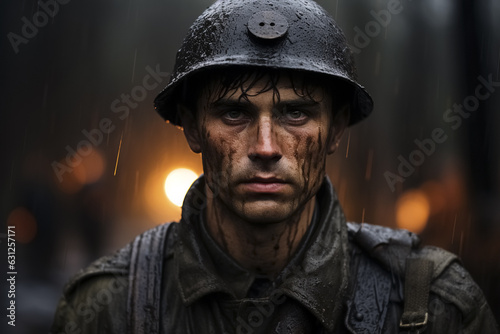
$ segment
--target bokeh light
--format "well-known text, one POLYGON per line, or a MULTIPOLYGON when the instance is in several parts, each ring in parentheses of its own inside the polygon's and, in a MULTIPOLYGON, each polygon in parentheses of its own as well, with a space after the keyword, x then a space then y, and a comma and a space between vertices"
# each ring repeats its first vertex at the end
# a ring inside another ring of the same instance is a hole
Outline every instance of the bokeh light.
POLYGON ((434 215, 442 212, 446 209, 448 204, 447 201, 448 201, 445 187, 440 183, 436 181, 427 181, 421 188, 425 193, 429 201, 430 207, 430 215, 434 215))
POLYGON ((424 191, 418 190, 409 190, 401 195, 396 204, 396 221, 399 228, 406 229, 417 234, 423 231, 427 223, 430 213, 430 205, 429 200, 424 191))
POLYGON ((188 190, 191 185, 198 177, 196 173, 189 169, 184 168, 180 168, 172 171, 167 177, 165 181, 164 186, 165 193, 170 201, 177 206, 181 207, 185 196, 188 190))
POLYGON ((27 244, 31 242, 35 237, 37 233, 37 223, 35 218, 30 211, 23 207, 17 207, 12 211, 8 217, 7 222, 7 226, 14 226, 16 227, 12 230, 16 233, 14 237, 16 241, 23 244, 27 244))
POLYGON ((64 172, 62 175, 62 180, 60 183, 56 178, 56 181, 60 190, 65 193, 72 194, 77 192, 85 185, 97 182, 103 175, 106 167, 105 160, 102 153, 97 149, 93 148, 89 153, 77 151, 78 159, 74 167, 70 167, 63 158, 60 162, 61 165, 65 165, 70 170, 64 172))

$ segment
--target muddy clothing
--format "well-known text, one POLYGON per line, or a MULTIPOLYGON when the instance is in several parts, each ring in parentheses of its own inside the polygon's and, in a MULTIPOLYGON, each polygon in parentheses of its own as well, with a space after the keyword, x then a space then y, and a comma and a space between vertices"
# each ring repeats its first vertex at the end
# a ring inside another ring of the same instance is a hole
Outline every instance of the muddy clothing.
POLYGON ((160 277, 161 287, 146 284, 136 292, 144 297, 158 292, 159 305, 157 316, 147 304, 141 309, 147 315, 140 320, 126 314, 132 303, 129 299, 129 285, 136 281, 129 277, 131 256, 135 256, 138 250, 130 245, 111 256, 100 259, 76 276, 66 287, 58 308, 51 333, 126 333, 129 322, 144 322, 144 333, 286 333, 408 333, 399 327, 404 304, 405 263, 408 256, 429 259, 433 264, 428 304, 428 321, 425 333, 498 333, 494 319, 481 291, 452 254, 433 247, 418 248, 418 238, 410 232, 363 224, 346 223, 340 205, 328 179, 324 183, 317 195, 316 207, 311 224, 290 262, 273 282, 242 268, 216 244, 207 231, 203 221, 204 181, 201 177, 189 191, 183 209, 182 222, 155 228, 137 239, 144 249, 155 247, 147 238, 161 235, 160 230, 165 231, 162 270, 148 257, 151 274, 142 273, 145 278, 160 277))

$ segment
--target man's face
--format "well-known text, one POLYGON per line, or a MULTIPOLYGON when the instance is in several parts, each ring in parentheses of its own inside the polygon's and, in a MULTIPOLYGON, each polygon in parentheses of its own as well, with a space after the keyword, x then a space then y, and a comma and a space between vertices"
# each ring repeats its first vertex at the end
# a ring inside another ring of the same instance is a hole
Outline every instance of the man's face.
POLYGON ((192 126, 185 125, 186 136, 193 151, 202 153, 203 166, 207 184, 216 201, 244 220, 253 223, 272 223, 282 221, 301 211, 304 206, 317 192, 325 175, 326 154, 333 153, 344 126, 339 129, 332 122, 332 97, 320 87, 309 87, 309 94, 298 94, 288 77, 282 77, 276 85, 276 89, 266 89, 269 80, 266 76, 249 87, 251 80, 243 83, 243 87, 229 91, 223 96, 214 96, 213 91, 217 91, 218 82, 211 83, 201 94, 195 119, 191 122, 192 126), (246 91, 245 97, 241 92, 246 91))

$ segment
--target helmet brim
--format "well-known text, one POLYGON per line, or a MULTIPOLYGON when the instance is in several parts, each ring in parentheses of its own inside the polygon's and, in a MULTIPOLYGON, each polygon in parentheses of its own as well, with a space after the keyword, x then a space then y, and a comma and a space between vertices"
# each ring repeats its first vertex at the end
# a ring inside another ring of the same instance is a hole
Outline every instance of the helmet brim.
POLYGON ((222 59, 220 62, 212 61, 208 64, 199 63, 197 67, 192 69, 184 75, 176 78, 171 81, 163 91, 158 94, 154 101, 154 106, 159 115, 167 122, 177 126, 182 127, 182 121, 177 112, 177 104, 179 100, 180 89, 189 89, 189 87, 181 87, 185 83, 189 82, 189 79, 205 71, 227 71, 236 66, 243 67, 269 68, 278 69, 284 71, 300 71, 324 75, 336 79, 340 82, 344 83, 352 88, 352 95, 350 103, 350 115, 348 127, 356 124, 370 115, 373 109, 373 100, 364 87, 353 81, 340 73, 327 72, 318 70, 314 71, 298 67, 280 65, 275 67, 268 63, 257 62, 249 63, 248 61, 239 63, 233 58, 229 64, 222 59))

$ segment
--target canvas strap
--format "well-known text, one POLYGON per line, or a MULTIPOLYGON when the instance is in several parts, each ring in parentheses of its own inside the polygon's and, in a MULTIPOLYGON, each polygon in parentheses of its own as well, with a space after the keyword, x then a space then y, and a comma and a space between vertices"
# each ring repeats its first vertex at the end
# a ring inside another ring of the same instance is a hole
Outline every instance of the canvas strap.
POLYGON ((400 323, 400 328, 409 332, 417 334, 424 332, 428 321, 428 305, 430 286, 433 274, 433 262, 427 259, 418 257, 411 257, 406 260, 405 285, 405 289, 404 308, 400 323))
POLYGON ((136 237, 132 245, 132 249, 129 276, 129 285, 127 311, 127 330, 128 334, 159 334, 160 328, 160 309, 161 287, 162 272, 165 242, 168 229, 171 223, 166 223, 150 230, 136 237))

